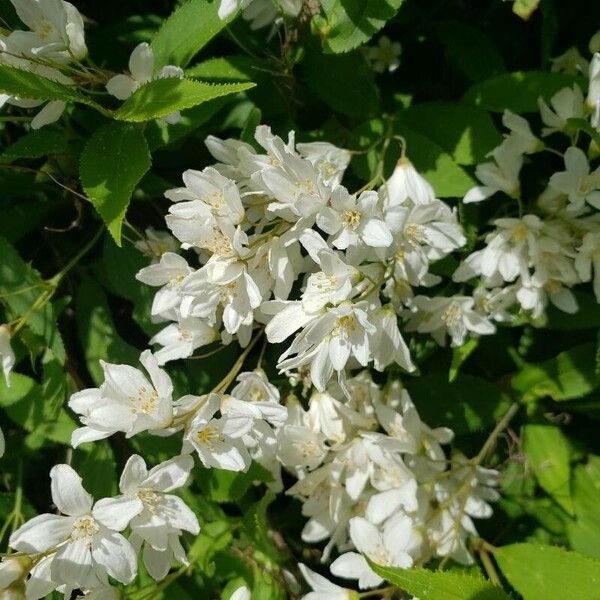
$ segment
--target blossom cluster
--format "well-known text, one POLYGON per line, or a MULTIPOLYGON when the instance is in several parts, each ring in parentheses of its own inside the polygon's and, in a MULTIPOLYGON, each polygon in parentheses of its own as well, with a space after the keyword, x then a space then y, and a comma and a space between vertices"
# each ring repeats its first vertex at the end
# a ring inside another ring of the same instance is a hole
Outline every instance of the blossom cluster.
MULTIPOLYGON (((586 61, 578 67, 588 69, 588 91, 586 97, 577 83, 559 90, 548 101, 539 98, 539 116, 542 126, 539 136, 533 133, 529 120, 506 110, 502 121, 509 131, 502 143, 489 153, 489 161, 477 166, 476 175, 481 183, 467 193, 464 202, 479 202, 499 192, 519 201, 520 210, 518 215, 496 219, 493 230, 485 236, 485 247, 470 254, 454 274, 454 280, 460 282, 478 278, 482 286, 479 293, 482 300, 495 306, 499 318, 508 320, 515 305, 535 319, 543 317, 549 302, 565 313, 577 313, 578 304, 572 289, 575 285, 593 280, 593 287, 597 301, 600 302, 600 169, 589 165, 597 156, 599 150, 593 136, 586 153, 578 144, 580 127, 592 132, 600 128, 600 53, 595 53, 589 65, 586 61), (520 177, 523 166, 540 154, 558 155, 561 166, 549 176, 534 205, 523 207, 520 177), (565 140, 569 146, 563 151, 565 140)), ((556 60, 556 70, 570 70, 569 62, 556 60)))

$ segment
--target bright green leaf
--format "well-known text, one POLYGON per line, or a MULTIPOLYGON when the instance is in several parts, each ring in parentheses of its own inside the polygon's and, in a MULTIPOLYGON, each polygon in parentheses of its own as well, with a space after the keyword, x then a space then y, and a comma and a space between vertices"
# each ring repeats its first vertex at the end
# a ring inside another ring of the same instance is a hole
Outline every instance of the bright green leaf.
POLYGON ((459 165, 472 165, 481 162, 489 152, 501 142, 502 138, 488 113, 482 109, 467 104, 444 102, 429 102, 414 105, 396 113, 396 121, 400 129, 405 126, 418 133, 428 137, 431 141, 437 144, 453 158, 459 165))
POLYGON ((476 349, 480 341, 476 338, 471 338, 463 345, 452 349, 452 359, 449 371, 449 382, 451 383, 456 380, 460 370, 460 368, 468 358, 476 349))
POLYGON ((592 343, 587 343, 559 353, 556 357, 540 363, 526 364, 512 379, 512 388, 520 394, 525 403, 549 396, 556 401, 568 400, 582 397, 600 387, 600 376, 596 371, 596 345, 592 343))
POLYGON ((214 37, 235 18, 235 14, 224 20, 219 19, 218 12, 220 2, 215 0, 187 0, 178 7, 163 24, 152 40, 151 44, 155 54, 156 68, 171 64, 186 67, 194 56, 214 37))
POLYGON ((464 101, 469 102, 491 111, 500 112, 509 109, 517 113, 538 112, 538 100, 540 96, 547 100, 564 87, 571 86, 580 79, 565 74, 539 71, 524 71, 502 74, 476 84, 469 89, 463 97, 464 101))
POLYGON ((355 49, 366 42, 380 30, 381 30, 387 21, 394 17, 403 0, 322 0, 321 5, 324 16, 317 16, 314 20, 314 25, 326 51, 333 53, 344 53, 355 49))
POLYGON ((494 552, 494 556, 507 580, 523 596, 524 600, 557 600, 565 598, 592 600, 600 598, 600 561, 561 548, 537 544, 521 543, 499 548, 494 552))
POLYGON ((534 474, 541 487, 569 514, 573 515, 573 504, 570 489, 570 470, 569 449, 567 441, 559 428, 553 425, 537 424, 526 424, 523 429, 523 436, 524 450, 534 474))
POLYGON ((254 83, 247 82, 227 84, 210 84, 189 79, 179 79, 171 77, 154 80, 140 87, 115 113, 115 118, 123 121, 140 122, 147 121, 167 116, 173 113, 190 108, 216 98, 241 92, 254 87, 254 83))
POLYGON ((540 4, 541 0, 515 0, 513 4, 513 12, 524 20, 528 20, 530 17, 537 9, 540 4))
POLYGON ((575 550, 594 557, 600 559, 600 513, 597 508, 600 504, 600 458, 596 456, 591 456, 586 465, 579 465, 573 470, 572 487, 572 497, 575 515, 575 520, 567 522, 567 532, 570 545, 575 550))
POLYGON ((411 595, 417 596, 421 600, 509 600, 509 596, 500 588, 493 585, 482 577, 459 572, 445 571, 432 571, 418 567, 403 569, 395 567, 381 566, 369 561, 371 568, 384 579, 411 595))
POLYGON ((121 227, 133 192, 136 186, 151 166, 151 159, 147 143, 140 128, 130 124, 114 122, 103 126, 96 131, 88 141, 81 156, 80 167, 80 176, 83 188, 106 225, 117 244, 121 244, 121 227))

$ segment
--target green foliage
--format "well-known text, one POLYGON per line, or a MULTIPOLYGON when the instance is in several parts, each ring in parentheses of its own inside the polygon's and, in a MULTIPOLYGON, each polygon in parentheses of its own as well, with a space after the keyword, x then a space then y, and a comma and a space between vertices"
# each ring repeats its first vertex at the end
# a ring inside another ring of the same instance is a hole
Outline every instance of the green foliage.
POLYGON ((404 591, 423 600, 509 600, 509 596, 500 588, 496 587, 480 576, 474 576, 466 573, 454 572, 432 571, 417 567, 407 569, 385 566, 380 566, 370 561, 371 568, 387 581, 397 586, 404 591))
POLYGON ((494 556, 507 580, 522 596, 524 600, 549 600, 561 598, 567 595, 573 598, 597 598, 600 581, 600 562, 575 552, 570 552, 560 548, 535 544, 522 543, 499 548, 494 552, 494 556))
POLYGON ((322 0, 322 8, 324 16, 315 17, 314 26, 322 40, 323 46, 326 52, 337 53, 344 53, 355 49, 366 42, 382 28, 388 20, 394 17, 403 0, 322 0))
POLYGON ((542 97, 547 100, 562 88, 573 85, 578 79, 566 74, 535 71, 502 74, 475 84, 465 94, 462 100, 469 102, 493 112, 503 112, 506 108, 517 113, 533 112, 538 110, 538 98, 542 97))
POLYGON ((558 427, 552 425, 534 424, 529 424, 523 427, 523 438, 524 450, 531 468, 539 484, 566 512, 572 515, 574 510, 570 487, 570 456, 568 443, 558 427))
POLYGON ((133 191, 151 165, 151 158, 146 140, 140 128, 130 124, 114 122, 103 126, 94 133, 87 143, 81 156, 80 167, 80 176, 82 185, 90 200, 102 218, 117 244, 121 245, 121 228, 133 191))
POLYGON ((2 152, 0 156, 0 161, 8 163, 18 159, 32 159, 52 155, 60 155, 65 154, 68 150, 68 143, 65 130, 45 128, 36 131, 32 131, 21 137, 2 152))
POLYGON ((549 396, 556 401, 563 401, 582 397, 600 387, 600 376, 597 372, 595 354, 596 347, 595 343, 587 343, 559 353, 556 357, 540 363, 532 364, 526 364, 512 379, 512 387, 522 397, 523 401, 528 402, 549 396))
POLYGON ((207 0, 185 0, 182 4, 166 19, 152 40, 151 44, 155 54, 156 66, 161 67, 168 64, 174 64, 185 68, 194 56, 236 16, 234 14, 229 20, 221 20, 217 14, 219 2, 207 0))
POLYGON ((219 97, 240 92, 253 87, 254 83, 216 84, 209 84, 188 79, 164 78, 152 81, 140 87, 115 113, 115 118, 123 121, 140 122, 148 121, 167 116, 179 111, 190 108, 219 97))

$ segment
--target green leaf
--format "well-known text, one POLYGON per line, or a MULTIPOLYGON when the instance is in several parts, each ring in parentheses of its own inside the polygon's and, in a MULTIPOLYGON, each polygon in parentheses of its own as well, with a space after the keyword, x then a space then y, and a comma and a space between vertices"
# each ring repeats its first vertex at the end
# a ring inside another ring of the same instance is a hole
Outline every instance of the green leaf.
POLYGON ((388 20, 394 17, 403 0, 321 0, 321 6, 324 16, 315 17, 313 23, 318 35, 322 40, 323 47, 326 52, 337 53, 344 53, 355 49, 366 42, 382 28, 388 20))
POLYGON ((164 22, 162 26, 153 38, 151 44, 154 51, 156 69, 171 63, 185 68, 194 56, 214 37, 235 18, 235 14, 224 20, 219 19, 218 12, 220 2, 215 0, 188 0, 180 5, 164 22))
POLYGON ((526 71, 502 74, 476 84, 465 93, 463 100, 494 112, 502 112, 507 108, 517 113, 538 112, 538 100, 540 96, 547 100, 564 87, 571 86, 578 81, 583 88, 581 79, 566 74, 536 71, 526 71))
POLYGON ((442 198, 453 197, 463 197, 474 184, 474 180, 466 173, 444 149, 428 137, 409 128, 399 122, 395 128, 396 132, 403 137, 406 143, 406 154, 419 172, 433 187, 437 196, 442 198))
POLYGON ((271 61, 244 55, 234 55, 234 56, 211 58, 191 67, 185 71, 187 77, 195 78, 212 82, 228 83, 235 82, 250 82, 270 74, 274 69, 275 65, 271 61))
POLYGON ((303 66, 307 86, 324 102, 334 110, 353 117, 366 117, 378 111, 379 98, 372 71, 359 51, 341 55, 325 55, 311 47, 308 51, 303 66))
MULTIPOLYGON (((108 497, 113 496, 118 493, 117 485, 118 479, 115 457, 110 445, 106 440, 94 442, 90 447, 89 452, 79 452, 75 453, 75 459, 73 467, 83 477, 85 488, 96 498, 108 497)), ((82 448, 86 449, 87 445, 82 448)))
POLYGON ((116 330, 105 295, 101 287, 93 279, 85 279, 79 286, 76 298, 76 314, 79 336, 84 353, 88 369, 95 383, 99 386, 104 380, 103 372, 99 363, 100 359, 113 363, 137 365, 140 352, 128 344, 121 338, 116 330))
POLYGON ((57 325, 53 307, 50 302, 46 302, 43 307, 36 310, 30 310, 48 288, 38 272, 24 262, 16 251, 4 238, 0 237, 0 294, 3 302, 14 317, 26 317, 26 324, 29 329, 44 340, 48 348, 52 349, 55 357, 63 364, 65 359, 65 349, 57 325))
POLYGON ((115 119, 134 122, 141 122, 167 116, 175 112, 190 108, 216 98, 241 92, 254 87, 254 83, 248 82, 225 84, 210 84, 190 79, 181 79, 171 77, 154 80, 140 87, 115 113, 115 119))
POLYGON ((400 129, 405 126, 414 131, 425 136, 438 145, 454 159, 459 165, 472 165, 481 162, 489 152, 501 142, 502 138, 488 113, 483 109, 466 104, 445 102, 429 102, 414 105, 396 113, 396 121, 400 129))
POLYGON ((451 383, 456 380, 459 373, 460 368, 472 353, 475 351, 479 344, 479 340, 476 338, 471 338, 463 345, 452 349, 452 359, 449 371, 449 377, 448 381, 451 383))
POLYGON ((507 580, 526 600, 552 600, 566 597, 576 599, 597 599, 600 586, 600 561, 557 547, 536 544, 522 543, 499 548, 494 552, 494 556, 507 580))
POLYGON ((572 485, 572 497, 575 515, 575 520, 567 522, 567 533, 570 545, 575 550, 594 557, 600 559, 600 513, 597 508, 600 504, 600 457, 591 456, 586 465, 577 465, 573 472, 572 485))
POLYGON ((592 138, 595 143, 600 146, 600 133, 593 127, 590 124, 586 119, 580 118, 568 118, 567 121, 567 126, 577 131, 583 131, 592 138))
POLYGON ((33 159, 51 155, 63 154, 67 152, 68 148, 66 133, 64 130, 45 127, 45 128, 28 132, 4 150, 0 156, 0 161, 5 163, 14 161, 16 159, 33 159))
POLYGON ((486 381, 469 375, 458 374, 453 383, 448 383, 447 376, 435 374, 408 380, 404 383, 423 420, 433 427, 442 426, 450 427, 458 434, 476 431, 492 427, 504 414, 510 405, 510 399, 497 386, 486 381))
POLYGON ((482 577, 453 571, 432 571, 419 567, 404 569, 378 565, 369 560, 370 567, 384 579, 411 595, 417 596, 421 600, 509 600, 509 596, 500 588, 493 585, 482 577))
POLYGON ((467 79, 473 82, 487 79, 491 76, 505 72, 506 68, 503 56, 490 38, 481 31, 469 24, 458 21, 440 22, 436 28, 436 32, 444 48, 444 57, 467 79))
POLYGON ((600 376, 596 371, 596 345, 592 343, 586 343, 560 353, 554 358, 538 363, 526 364, 512 379, 512 387, 521 397, 524 402, 529 402, 549 396, 556 401, 568 400, 582 397, 600 387, 600 376))
POLYGON ((559 428, 553 425, 537 424, 528 424, 523 427, 523 437, 524 449, 531 467, 540 486, 569 514, 573 515, 573 504, 570 489, 570 464, 569 447, 566 439, 559 428))
POLYGON ((537 9, 540 4, 541 0, 515 0, 513 6, 513 12, 524 20, 528 20, 530 17, 537 9))
POLYGON ((103 126, 96 130, 85 146, 80 160, 80 176, 83 188, 106 225, 117 244, 121 244, 121 227, 133 192, 136 186, 151 166, 151 159, 147 143, 140 128, 130 124, 114 122, 103 126))
POLYGON ((28 71, 4 65, 0 65, 0 92, 13 96, 36 100, 55 100, 67 102, 75 102, 85 104, 92 107, 101 109, 97 103, 80 93, 74 88, 28 71))

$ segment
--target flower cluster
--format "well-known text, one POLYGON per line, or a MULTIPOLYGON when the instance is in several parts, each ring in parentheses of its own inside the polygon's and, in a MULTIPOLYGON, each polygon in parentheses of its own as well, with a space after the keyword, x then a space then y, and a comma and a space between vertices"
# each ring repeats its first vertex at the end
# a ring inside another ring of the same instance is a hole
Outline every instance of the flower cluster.
POLYGON ((432 429, 422 422, 408 392, 395 380, 382 391, 365 371, 347 382, 351 392, 351 401, 334 385, 325 392, 314 391, 309 397, 306 411, 294 396, 288 401, 289 419, 279 432, 279 458, 284 466, 295 473, 299 480, 286 492, 300 500, 308 520, 302 532, 303 541, 312 543, 327 541, 322 560, 327 559, 335 546, 342 554, 331 563, 331 572, 339 577, 357 580, 361 589, 378 586, 383 580, 368 567, 365 556, 377 564, 406 568, 425 563, 434 557, 450 557, 458 562, 468 564, 472 559, 465 543, 468 536, 477 535, 472 519, 491 517, 492 510, 488 503, 499 496, 494 488, 498 474, 455 452, 448 458, 442 446, 452 441, 453 432, 446 428, 432 429))
MULTIPOLYGON (((71 66, 80 62, 87 54, 84 33, 83 19, 77 9, 69 2, 62 0, 54 2, 38 2, 34 0, 11 0, 17 14, 28 30, 14 30, 8 36, 0 35, 0 63, 12 67, 28 71, 57 82, 67 85, 73 85, 73 79, 62 71, 72 72, 71 66)), ((32 120, 31 125, 34 130, 59 119, 66 107, 66 102, 59 100, 47 102, 32 120)), ((35 108, 43 105, 44 101, 7 95, 0 95, 0 106, 7 104, 23 108, 35 108)))
POLYGON ((478 202, 500 192, 518 200, 523 206, 520 177, 523 165, 539 154, 560 156, 557 170, 548 177, 545 189, 541 189, 537 203, 525 214, 522 208, 518 216, 498 218, 493 222, 494 228, 485 238, 485 246, 469 255, 454 274, 454 280, 460 282, 478 278, 481 284, 474 294, 478 302, 489 306, 497 320, 509 320, 514 305, 535 319, 543 316, 549 303, 568 314, 578 311, 577 300, 571 288, 577 284, 594 280, 595 296, 600 303, 600 168, 593 169, 589 164, 599 153, 593 138, 587 153, 577 145, 580 125, 592 132, 600 126, 600 54, 596 53, 589 65, 589 84, 586 98, 577 84, 559 90, 548 102, 539 98, 539 115, 543 125, 539 137, 534 134, 528 120, 507 110, 503 116, 503 123, 510 130, 501 145, 489 153, 490 161, 477 166, 476 174, 482 185, 473 188, 466 195, 464 202, 478 202), (566 150, 557 150, 564 147, 564 139, 570 143, 566 150))
POLYGON ((54 466, 50 473, 52 500, 61 514, 42 514, 30 520, 10 536, 9 545, 18 553, 4 558, 0 564, 0 584, 3 589, 24 590, 28 599, 42 598, 56 589, 68 598, 78 589, 88 597, 119 598, 117 592, 110 587, 109 577, 124 584, 130 583, 137 574, 137 552, 143 548, 144 565, 153 579, 162 580, 167 574, 174 558, 187 565, 186 554, 179 540, 183 530, 197 535, 200 529, 196 516, 179 497, 168 493, 185 485, 194 462, 189 456, 179 456, 148 470, 141 456, 133 455, 126 463, 119 484, 121 494, 113 498, 104 498, 96 502, 83 488, 81 479, 71 467, 65 464, 54 466), (128 528, 131 534, 126 539, 122 532, 128 528))

